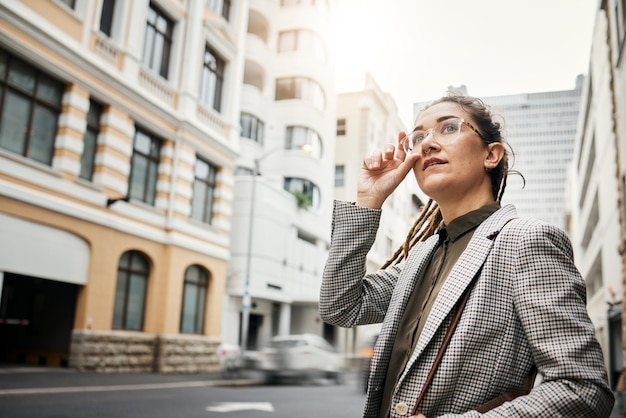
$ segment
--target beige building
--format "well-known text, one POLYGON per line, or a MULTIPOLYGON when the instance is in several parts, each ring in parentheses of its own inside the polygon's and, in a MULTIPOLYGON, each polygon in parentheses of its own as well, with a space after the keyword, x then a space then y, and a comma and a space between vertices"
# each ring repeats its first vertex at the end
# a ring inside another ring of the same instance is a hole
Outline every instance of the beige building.
MULTIPOLYGON (((363 89, 339 94, 337 100, 337 135, 335 147, 335 200, 355 201, 359 171, 363 163, 363 157, 375 150, 381 150, 386 143, 397 143, 398 132, 407 130, 399 117, 397 107, 392 97, 381 89, 371 75, 366 74, 363 89)), ((418 197, 419 190, 411 172, 383 205, 379 229, 373 246, 367 257, 367 270, 371 272, 379 269, 403 243, 410 228, 418 213, 424 199, 418 197)), ((340 329, 336 345, 349 356, 358 354, 359 348, 380 330, 380 324, 368 326, 362 326, 351 329, 340 329)))
POLYGON ((239 113, 243 67, 242 47, 247 23, 247 1, 218 0, 15 0, 0 2, 0 290, 0 360, 49 365, 71 365, 81 370, 118 371, 204 371, 217 369, 216 346, 221 342, 223 297, 226 286, 235 161, 239 151, 239 113))

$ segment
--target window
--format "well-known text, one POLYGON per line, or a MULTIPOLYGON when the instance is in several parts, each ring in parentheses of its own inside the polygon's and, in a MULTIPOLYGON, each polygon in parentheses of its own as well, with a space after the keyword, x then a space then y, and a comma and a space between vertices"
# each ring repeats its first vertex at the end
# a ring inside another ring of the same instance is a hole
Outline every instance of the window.
POLYGON ((24 62, 0 50, 0 148, 13 152, 47 165, 51 165, 58 120, 61 110, 62 97, 64 92, 63 84, 24 62))
POLYGON ((99 28, 101 32, 105 34, 109 37, 111 37, 113 24, 114 15, 116 0, 102 0, 102 4, 100 20, 100 24, 99 28))
POLYGON ((321 38, 315 32, 308 30, 290 30, 281 32, 280 31, 278 45, 278 52, 282 53, 294 51, 311 51, 318 60, 322 62, 326 61, 326 54, 324 44, 321 38))
POLYGON ((310 79, 302 77, 293 77, 289 78, 281 78, 276 80, 276 100, 300 99, 310 101, 314 108, 321 111, 325 108, 325 99, 323 91, 320 85, 316 82, 310 79))
POLYGON ((103 110, 102 105, 90 100, 90 106, 87 115, 87 125, 85 134, 83 140, 84 145, 83 152, 81 156, 81 167, 79 175, 80 178, 91 181, 93 176, 94 163, 97 146, 97 139, 100 129, 100 118, 103 110))
POLYGON ((75 7, 75 0, 58 0, 62 3, 66 4, 69 8, 74 9, 75 7))
POLYGON ((308 180, 300 178, 285 178, 284 185, 284 189, 293 194, 297 200, 298 207, 304 209, 312 208, 316 209, 319 208, 320 200, 320 193, 319 189, 315 184, 308 180))
POLYGON ((214 11, 228 21, 230 16, 231 0, 208 0, 207 4, 210 9, 214 11))
POLYGON ((183 296, 180 329, 180 333, 203 334, 204 330, 204 321, 207 295, 209 275, 206 269, 197 265, 193 265, 186 270, 184 280, 183 296))
POLYGON ((144 43, 143 62, 150 69, 166 79, 168 78, 169 62, 172 43, 173 23, 165 14, 155 7, 154 4, 150 3, 148 14, 144 43))
POLYGON ((201 77, 201 81, 199 99, 201 103, 214 109, 219 112, 221 109, 221 102, 224 76, 225 62, 212 50, 208 47, 205 48, 204 59, 201 77))
POLYGON ((617 35, 617 46, 621 49, 624 43, 626 35, 626 27, 625 29, 626 21, 626 0, 616 0, 614 7, 614 13, 617 35))
POLYGON ((264 122, 259 119, 255 116, 251 114, 245 113, 241 113, 240 120, 241 133, 241 137, 249 138, 258 143, 262 145, 264 138, 264 122))
POLYGON ((288 126, 286 132, 286 149, 290 149, 307 150, 314 158, 320 158, 322 153, 322 142, 318 133, 311 129, 300 126, 288 126))
POLYGON ((115 296, 113 324, 112 329, 137 330, 143 329, 145 303, 147 286, 150 270, 148 259, 145 255, 137 251, 128 251, 122 255, 119 263, 115 296))
POLYGON ((194 173, 194 177, 192 203, 191 218, 210 224, 213 212, 213 204, 215 193, 217 168, 202 159, 197 158, 194 173))
POLYGON ((341 135, 345 135, 346 133, 346 119, 344 118, 340 119, 337 119, 336 131, 336 135, 340 136, 341 135))
POLYGON ((131 174, 129 180, 129 190, 128 194, 130 198, 142 201, 149 204, 154 205, 161 145, 161 141, 138 128, 137 127, 133 144, 133 152, 131 164, 131 174))
POLYGON ((335 168, 335 179, 334 186, 337 187, 343 187, 344 185, 345 178, 344 177, 344 173, 345 169, 344 165, 336 165, 335 168))

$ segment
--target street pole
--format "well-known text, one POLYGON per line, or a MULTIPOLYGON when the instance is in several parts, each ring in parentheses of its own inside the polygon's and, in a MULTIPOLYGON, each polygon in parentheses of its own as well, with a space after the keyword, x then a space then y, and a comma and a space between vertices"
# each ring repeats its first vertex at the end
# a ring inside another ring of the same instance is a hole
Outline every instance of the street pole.
MULTIPOLYGON (((246 264, 244 287, 242 297, 242 309, 241 332, 240 338, 242 353, 247 349, 249 328, 251 301, 250 288, 251 270, 251 266, 253 243, 253 233, 255 213, 255 199, 257 183, 257 178, 260 174, 260 161, 277 151, 284 150, 284 147, 279 147, 269 151, 254 159, 254 168, 251 189, 249 218, 248 238, 246 264)), ((312 148, 310 144, 303 144, 300 148, 304 153, 312 153, 312 148)))
POLYGON ((244 288, 242 298, 242 312, 241 335, 240 337, 242 352, 246 352, 248 341, 249 325, 251 301, 250 288, 252 250, 253 232, 255 212, 255 198, 257 181, 257 177, 259 174, 259 160, 258 158, 254 160, 254 169, 252 178, 250 204, 248 238, 246 265, 244 288))

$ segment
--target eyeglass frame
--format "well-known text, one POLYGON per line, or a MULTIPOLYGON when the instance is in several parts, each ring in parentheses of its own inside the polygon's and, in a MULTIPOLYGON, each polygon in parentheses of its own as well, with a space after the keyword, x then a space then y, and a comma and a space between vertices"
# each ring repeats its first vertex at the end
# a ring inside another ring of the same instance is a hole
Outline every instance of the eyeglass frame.
MULTIPOLYGON (((466 121, 461 117, 453 116, 442 120, 435 125, 435 127, 430 128, 427 130, 423 130, 426 134, 422 140, 418 142, 413 139, 413 147, 410 149, 406 149, 409 148, 405 146, 405 142, 416 132, 415 130, 410 133, 403 138, 401 143, 406 153, 412 152, 416 142, 417 143, 421 144, 429 135, 433 135, 433 131, 436 126, 450 119, 456 119, 460 121, 459 125, 465 124, 467 126, 482 139, 487 140, 473 125, 466 121)), ((458 134, 460 136, 460 128, 458 134)))

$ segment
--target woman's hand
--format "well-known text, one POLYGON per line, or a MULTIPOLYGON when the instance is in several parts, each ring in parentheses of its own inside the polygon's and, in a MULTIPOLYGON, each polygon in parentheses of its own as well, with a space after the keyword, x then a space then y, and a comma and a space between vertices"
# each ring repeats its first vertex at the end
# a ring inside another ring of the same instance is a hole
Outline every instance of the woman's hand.
POLYGON ((422 414, 416 414, 418 415, 413 415, 410 417, 408 418, 427 418, 422 414))
POLYGON ((356 205, 379 209, 387 198, 403 180, 420 157, 420 153, 414 153, 406 154, 400 142, 406 135, 402 130, 398 135, 398 143, 396 147, 392 144, 386 144, 382 153, 379 151, 373 153, 363 159, 363 163, 358 180, 356 205))

